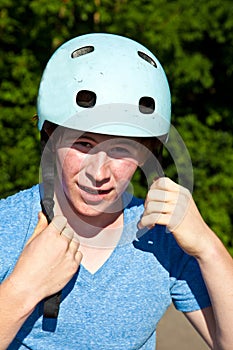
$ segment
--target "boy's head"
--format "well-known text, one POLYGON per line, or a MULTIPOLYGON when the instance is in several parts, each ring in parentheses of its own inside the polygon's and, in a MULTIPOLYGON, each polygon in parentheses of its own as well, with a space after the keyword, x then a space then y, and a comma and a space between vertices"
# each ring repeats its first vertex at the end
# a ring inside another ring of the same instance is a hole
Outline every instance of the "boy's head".
POLYGON ((48 221, 53 215, 54 174, 55 160, 52 148, 49 147, 50 142, 44 147, 54 128, 75 130, 83 133, 87 132, 96 134, 131 138, 144 145, 153 152, 153 148, 158 149, 164 141, 169 133, 171 112, 171 102, 169 86, 163 68, 157 59, 150 51, 140 44, 130 39, 117 35, 96 33, 80 36, 67 42, 57 49, 49 61, 43 74, 39 89, 37 110, 39 119, 38 127, 41 131, 43 156, 41 161, 44 190, 42 201, 42 209, 47 215, 48 221))

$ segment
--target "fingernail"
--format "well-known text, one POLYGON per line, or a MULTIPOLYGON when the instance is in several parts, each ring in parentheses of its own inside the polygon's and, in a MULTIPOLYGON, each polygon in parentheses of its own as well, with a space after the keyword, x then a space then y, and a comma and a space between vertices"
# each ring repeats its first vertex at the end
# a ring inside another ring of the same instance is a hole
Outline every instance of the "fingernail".
POLYGON ((63 230, 67 223, 67 219, 63 216, 55 216, 52 221, 51 223, 53 224, 56 229, 60 232, 63 230))
POLYGON ((74 233, 72 229, 68 227, 65 227, 63 231, 60 233, 69 239, 73 239, 74 233))
POLYGON ((80 242, 78 238, 77 234, 74 233, 73 235, 73 239, 72 237, 73 241, 75 241, 76 243, 80 243, 80 242))

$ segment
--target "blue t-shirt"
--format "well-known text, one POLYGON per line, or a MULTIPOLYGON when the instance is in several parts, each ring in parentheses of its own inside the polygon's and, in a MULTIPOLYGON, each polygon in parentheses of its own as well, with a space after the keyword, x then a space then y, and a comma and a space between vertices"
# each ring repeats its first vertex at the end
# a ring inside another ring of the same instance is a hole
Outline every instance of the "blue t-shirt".
MULTIPOLYGON (((178 310, 185 312, 193 311, 209 306, 210 301, 196 260, 183 252, 178 246, 171 233, 167 233, 164 226, 157 225, 150 231, 137 231, 137 224, 143 211, 143 202, 135 198, 129 199, 129 195, 125 194, 123 199, 126 204, 124 211, 124 228, 120 242, 104 265, 94 275, 89 272, 81 265, 78 271, 62 291, 62 299, 57 323, 52 319, 43 319, 42 312, 42 303, 39 304, 20 330, 8 350, 22 349, 51 350, 55 349, 70 350, 76 349, 83 350, 130 350, 135 349, 154 350, 156 341, 156 326, 172 301, 178 310)), ((41 209, 40 204, 39 185, 0 201, 0 282, 10 274, 26 242, 32 233, 37 222, 38 213, 41 209)))

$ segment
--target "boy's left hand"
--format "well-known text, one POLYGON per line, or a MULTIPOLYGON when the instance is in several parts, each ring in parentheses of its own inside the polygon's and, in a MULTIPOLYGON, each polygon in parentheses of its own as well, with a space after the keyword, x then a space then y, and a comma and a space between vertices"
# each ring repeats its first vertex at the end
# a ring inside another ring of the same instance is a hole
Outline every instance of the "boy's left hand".
POLYGON ((141 219, 138 225, 139 228, 148 227, 150 228, 157 224, 164 225, 171 231, 180 247, 189 254, 198 257, 204 250, 209 241, 207 226, 198 210, 190 192, 185 188, 177 184, 170 179, 165 177, 163 177, 155 180, 149 190, 145 202, 145 210, 141 219))

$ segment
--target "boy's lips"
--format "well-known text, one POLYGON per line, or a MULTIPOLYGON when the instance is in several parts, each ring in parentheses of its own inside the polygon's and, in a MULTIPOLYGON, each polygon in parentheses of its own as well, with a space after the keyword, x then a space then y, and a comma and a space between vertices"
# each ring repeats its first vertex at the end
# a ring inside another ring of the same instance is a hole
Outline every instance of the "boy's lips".
POLYGON ((100 200, 104 198, 104 196, 108 195, 112 190, 112 188, 108 189, 101 189, 93 188, 85 186, 80 185, 78 186, 84 195, 85 198, 93 199, 98 200, 100 200))

